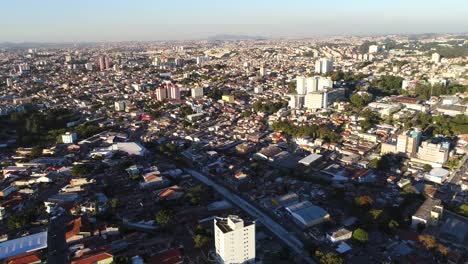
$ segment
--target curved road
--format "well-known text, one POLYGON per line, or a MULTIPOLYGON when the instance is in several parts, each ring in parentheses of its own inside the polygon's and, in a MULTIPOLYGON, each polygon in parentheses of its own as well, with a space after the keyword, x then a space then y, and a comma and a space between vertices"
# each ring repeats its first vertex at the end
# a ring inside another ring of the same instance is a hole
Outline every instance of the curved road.
POLYGON ((303 244, 294 234, 290 233, 280 225, 268 216, 237 195, 233 193, 224 187, 214 182, 214 181, 207 177, 194 170, 185 169, 187 172, 200 181, 205 184, 212 187, 223 196, 234 204, 240 207, 250 215, 254 217, 259 221, 286 244, 288 246, 307 263, 315 263, 310 257, 307 252, 303 248, 303 244))

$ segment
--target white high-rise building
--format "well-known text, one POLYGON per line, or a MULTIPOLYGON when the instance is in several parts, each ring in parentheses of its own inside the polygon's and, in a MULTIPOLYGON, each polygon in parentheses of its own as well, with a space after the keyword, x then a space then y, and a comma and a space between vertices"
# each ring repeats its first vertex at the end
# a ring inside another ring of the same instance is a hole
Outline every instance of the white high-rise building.
POLYGON ((304 105, 305 95, 296 95, 292 94, 294 95, 289 95, 290 97, 289 104, 288 104, 290 108, 297 109, 299 109, 303 107, 304 105))
POLYGON ((318 81, 318 90, 321 91, 327 88, 333 88, 333 82, 330 78, 320 77, 318 81))
POLYGON ((237 216, 231 215, 226 218, 220 218, 218 217, 214 219, 215 245, 217 257, 217 262, 223 264, 230 264, 253 263, 255 262, 255 222, 246 222, 237 216))
POLYGON ((370 45, 369 48, 368 52, 372 54, 372 53, 376 53, 380 52, 381 49, 379 45, 370 45))
POLYGON ((266 70, 265 72, 265 67, 263 66, 261 66, 259 72, 259 73, 261 77, 265 76, 266 70))
POLYGON ((306 81, 307 93, 310 93, 318 91, 319 83, 320 76, 316 76, 314 77, 308 77, 306 81))
POLYGON ((315 66, 315 72, 321 74, 325 74, 332 71, 333 69, 333 61, 326 58, 322 58, 322 59, 316 61, 315 66))
POLYGON ((298 95, 305 95, 307 93, 306 84, 306 78, 303 76, 297 76, 296 81, 296 91, 298 95))
POLYGON ((194 98, 198 98, 203 97, 203 87, 196 87, 191 89, 191 96, 194 98))
POLYGON ((441 59, 441 58, 440 54, 436 53, 433 53, 431 57, 431 60, 435 63, 440 63, 441 59))
POLYGON ((323 107, 324 95, 324 93, 320 91, 315 92, 309 93, 308 93, 305 98, 305 107, 308 109, 319 109, 323 107))

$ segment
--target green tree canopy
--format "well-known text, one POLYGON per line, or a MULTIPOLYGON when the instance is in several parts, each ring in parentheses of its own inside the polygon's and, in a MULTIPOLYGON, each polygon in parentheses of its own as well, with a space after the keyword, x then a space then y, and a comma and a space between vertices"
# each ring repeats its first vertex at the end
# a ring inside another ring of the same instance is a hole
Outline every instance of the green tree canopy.
POLYGON ((366 243, 368 240, 368 233, 364 230, 360 228, 357 228, 353 233, 353 239, 361 243, 366 243))

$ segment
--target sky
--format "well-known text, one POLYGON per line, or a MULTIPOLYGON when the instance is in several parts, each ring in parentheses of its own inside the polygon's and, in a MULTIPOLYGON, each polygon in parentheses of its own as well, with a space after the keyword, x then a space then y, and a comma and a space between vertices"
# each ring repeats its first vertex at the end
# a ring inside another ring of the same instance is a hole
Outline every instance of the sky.
POLYGON ((246 35, 276 38, 282 37, 299 38, 340 35, 356 35, 432 33, 459 33, 468 31, 468 0, 273 0, 48 0, 0 0, 0 42, 75 42, 98 41, 141 41, 201 39, 220 34, 246 35))

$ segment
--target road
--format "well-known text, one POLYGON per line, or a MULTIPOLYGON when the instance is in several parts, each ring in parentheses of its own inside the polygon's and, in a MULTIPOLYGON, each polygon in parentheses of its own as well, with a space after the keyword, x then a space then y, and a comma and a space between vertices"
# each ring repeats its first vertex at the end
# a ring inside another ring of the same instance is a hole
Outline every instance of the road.
POLYGON ((303 259, 305 263, 315 263, 310 257, 308 253, 303 249, 303 244, 294 234, 290 233, 280 225, 268 216, 252 205, 240 197, 224 187, 216 183, 212 180, 196 171, 187 169, 186 171, 192 175, 192 176, 200 181, 205 184, 212 187, 229 201, 238 206, 250 215, 255 218, 260 222, 268 229, 279 238, 299 256, 303 259))

